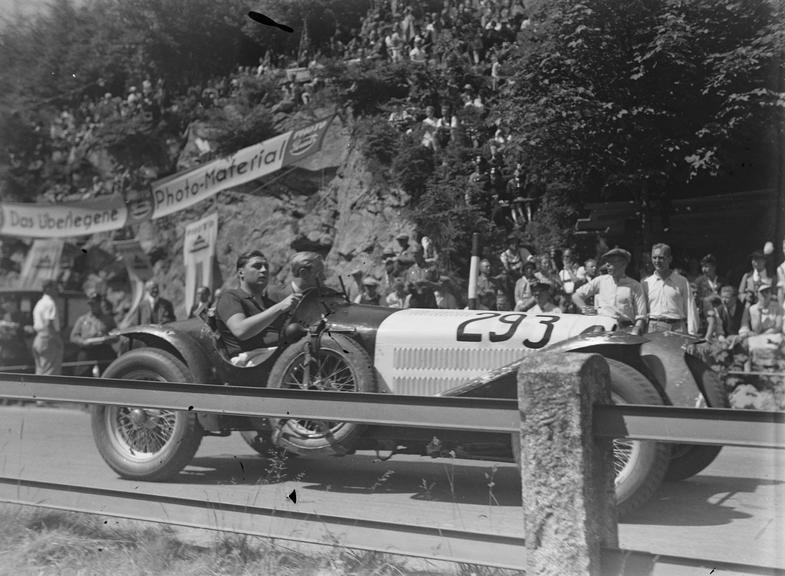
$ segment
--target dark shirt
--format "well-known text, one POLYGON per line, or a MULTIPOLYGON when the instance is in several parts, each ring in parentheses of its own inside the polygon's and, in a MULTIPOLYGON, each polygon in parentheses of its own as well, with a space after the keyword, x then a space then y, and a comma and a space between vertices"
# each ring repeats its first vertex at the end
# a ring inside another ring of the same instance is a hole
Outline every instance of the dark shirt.
POLYGON ((242 341, 234 335, 226 324, 226 320, 239 313, 244 314, 246 318, 262 312, 276 303, 264 295, 262 304, 256 301, 251 295, 240 289, 226 289, 221 295, 216 307, 216 324, 227 355, 231 357, 235 356, 242 352, 277 344, 277 336, 283 323, 285 315, 281 314, 273 323, 258 334, 242 341))

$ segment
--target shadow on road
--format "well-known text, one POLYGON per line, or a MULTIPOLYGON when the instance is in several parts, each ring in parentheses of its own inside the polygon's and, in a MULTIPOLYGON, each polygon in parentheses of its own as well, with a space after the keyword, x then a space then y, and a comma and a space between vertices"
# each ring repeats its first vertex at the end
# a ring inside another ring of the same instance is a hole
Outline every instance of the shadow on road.
MULTIPOLYGON (((785 482, 777 480, 725 477, 703 474, 685 481, 665 483, 650 501, 642 508, 623 520, 623 524, 689 526, 711 526, 727 524, 737 519, 751 518, 751 514, 739 510, 740 507, 749 508, 751 503, 745 501, 761 487, 778 486, 785 482)), ((757 494, 754 498, 762 504, 767 500, 762 496, 757 494)))
POLYGON ((221 455, 217 457, 197 457, 177 478, 176 482, 188 484, 270 484, 294 480, 303 481, 304 485, 298 489, 351 494, 410 494, 412 499, 487 505, 521 506, 520 479, 516 467, 504 467, 493 470, 492 464, 484 463, 467 465, 455 464, 448 460, 376 461, 372 456, 356 455, 339 458, 311 458, 289 457, 285 458, 285 470, 280 469, 274 459, 250 456, 221 455))

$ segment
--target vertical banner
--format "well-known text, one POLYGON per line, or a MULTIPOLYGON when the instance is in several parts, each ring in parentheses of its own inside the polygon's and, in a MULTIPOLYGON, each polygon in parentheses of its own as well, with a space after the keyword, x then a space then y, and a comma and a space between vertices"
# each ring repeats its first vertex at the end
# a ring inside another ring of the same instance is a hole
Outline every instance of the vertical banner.
POLYGON ((144 295, 144 283, 153 276, 153 271, 147 255, 143 250, 138 240, 124 240, 113 242, 116 253, 123 258, 128 273, 131 289, 131 308, 120 323, 120 327, 126 327, 132 324, 132 320, 135 316, 139 305, 144 295))
POLYGON ((207 286, 214 292, 213 279, 213 265, 216 249, 218 226, 218 215, 215 213, 186 226, 183 248, 184 252, 185 274, 185 312, 187 316, 195 300, 197 289, 202 286, 207 286))
POLYGON ((23 265, 20 277, 20 288, 41 290, 44 281, 52 279, 57 280, 59 276, 61 264, 60 264, 64 243, 62 239, 35 239, 23 265))

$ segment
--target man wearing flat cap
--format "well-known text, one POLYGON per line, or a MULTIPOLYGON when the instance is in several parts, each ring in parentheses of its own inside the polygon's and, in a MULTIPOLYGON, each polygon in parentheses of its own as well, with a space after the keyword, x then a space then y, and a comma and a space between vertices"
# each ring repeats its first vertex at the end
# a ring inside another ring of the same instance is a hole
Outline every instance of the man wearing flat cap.
POLYGON ((672 255, 670 247, 666 244, 658 243, 652 247, 651 258, 654 269, 654 273, 642 281, 643 289, 647 299, 648 313, 648 332, 663 332, 667 331, 684 332, 691 334, 697 334, 699 329, 698 314, 689 281, 671 268, 672 255))
POLYGON ((599 314, 616 318, 621 328, 632 327, 632 334, 641 334, 644 329, 647 312, 645 297, 640 283, 626 276, 626 270, 631 258, 630 252, 620 248, 613 248, 605 253, 602 257, 602 263, 606 266, 608 273, 594 278, 587 283, 578 288, 572 297, 574 304, 585 314, 599 314), (587 307, 585 298, 594 296, 595 307, 587 307))

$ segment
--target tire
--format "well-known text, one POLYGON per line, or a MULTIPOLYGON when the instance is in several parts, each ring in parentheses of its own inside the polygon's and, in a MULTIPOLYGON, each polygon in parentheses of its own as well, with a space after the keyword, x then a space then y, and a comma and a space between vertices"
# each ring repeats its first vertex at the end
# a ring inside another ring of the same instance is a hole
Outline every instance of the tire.
MULTIPOLYGON (((105 406, 93 405, 91 409, 91 424, 94 440, 100 454, 107 464, 123 478, 150 481, 164 481, 174 476, 191 461, 199 446, 203 435, 195 413, 183 411, 145 409, 121 406, 105 406)), ((108 367, 103 376, 107 378, 177 382, 194 382, 193 376, 187 367, 175 356, 165 351, 154 348, 146 347, 129 351, 116 360, 108 367)))
MULTIPOLYGON (((311 389, 357 392, 376 392, 376 381, 372 362, 365 350, 352 339, 340 334, 323 334, 321 340, 318 361, 317 380, 311 384, 311 389)), ((365 427, 354 423, 285 419, 272 419, 274 444, 298 455, 344 455, 352 452, 365 427)), ((306 337, 284 350, 273 366, 268 381, 268 386, 274 388, 302 388, 303 370, 302 364, 305 354, 306 337)))
MULTIPOLYGON (((710 465, 721 451, 722 446, 710 445, 673 444, 671 448, 672 453, 665 479, 667 481, 680 481, 694 476, 710 465)), ((718 375, 711 370, 708 366, 704 366, 701 376, 701 383, 705 398, 709 407, 720 408, 725 408, 729 406, 727 394, 718 375)))
MULTIPOLYGON (((628 440, 618 439, 613 441, 616 498, 618 517, 625 517, 648 501, 661 485, 669 465, 670 453, 670 445, 653 441, 628 440)), ((638 371, 629 366, 618 361, 606 358, 610 369, 611 391, 613 404, 641 404, 662 405, 663 401, 654 385, 638 371)))

